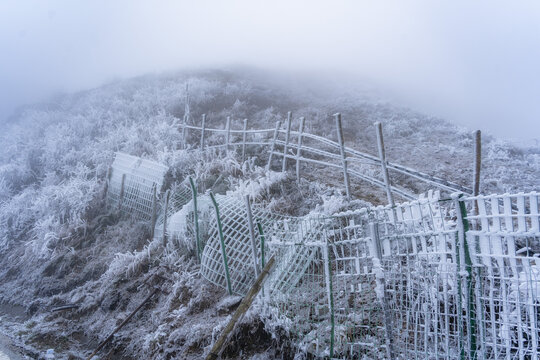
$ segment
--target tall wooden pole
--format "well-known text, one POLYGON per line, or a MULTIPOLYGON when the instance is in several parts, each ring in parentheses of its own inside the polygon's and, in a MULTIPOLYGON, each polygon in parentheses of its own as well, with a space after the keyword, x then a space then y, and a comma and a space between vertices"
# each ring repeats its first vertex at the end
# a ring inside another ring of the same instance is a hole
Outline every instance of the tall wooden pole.
POLYGON ((214 344, 205 359, 208 360, 214 360, 218 359, 221 353, 236 325, 247 311, 253 302, 256 296, 260 291, 265 280, 275 263, 275 258, 273 255, 257 278, 255 282, 241 302, 220 335, 220 336, 214 344))

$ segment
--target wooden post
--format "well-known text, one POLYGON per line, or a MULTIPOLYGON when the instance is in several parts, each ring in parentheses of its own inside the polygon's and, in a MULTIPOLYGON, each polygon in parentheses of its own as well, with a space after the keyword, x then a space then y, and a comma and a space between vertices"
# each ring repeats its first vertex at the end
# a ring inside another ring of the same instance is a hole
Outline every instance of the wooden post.
POLYGON ((154 237, 156 221, 157 213, 157 207, 156 188, 156 183, 153 183, 152 188, 152 208, 151 227, 151 237, 149 238, 153 239, 154 237))
POLYGON ((226 148, 227 152, 229 150, 230 140, 230 131, 231 121, 230 116, 227 117, 226 126, 226 148))
POLYGON ((380 159, 383 176, 384 181, 386 189, 387 196, 388 202, 391 207, 395 206, 394 198, 393 197, 389 175, 387 167, 385 152, 383 135, 382 130, 382 125, 380 122, 376 122, 375 125, 376 129, 378 150, 380 159))
POLYGON ((251 288, 243 299, 233 315, 231 317, 229 322, 223 330, 219 338, 214 344, 205 359, 208 360, 217 360, 235 326, 247 311, 258 293, 261 289, 264 282, 275 262, 275 257, 272 257, 262 271, 251 288))
POLYGON ((305 118, 301 116, 300 121, 300 125, 298 139, 298 147, 296 157, 296 173, 297 181, 299 184, 300 180, 300 166, 301 150, 302 146, 303 134, 305 123, 305 118))
POLYGON ((246 143, 247 131, 247 126, 248 120, 246 119, 244 119, 243 129, 242 148, 242 162, 246 161, 245 160, 246 143))
POLYGON ((125 185, 126 173, 122 174, 121 186, 120 190, 118 206, 118 210, 121 210, 123 203, 124 194, 125 190, 125 185))
POLYGON ((292 113, 289 111, 287 115, 286 131, 286 135, 283 153, 282 169, 282 173, 286 171, 287 157, 287 149, 290 137, 291 126, 292 118, 292 113))
POLYGON ((377 292, 377 296, 381 302, 383 307, 384 317, 386 348, 388 359, 394 359, 394 354, 392 341, 394 341, 392 324, 392 320, 390 314, 390 309, 387 300, 387 295, 382 262, 382 250, 377 223, 369 222, 369 227, 373 243, 374 259, 377 259, 378 265, 374 260, 374 266, 379 265, 380 269, 375 270, 377 275, 376 274, 377 287, 384 290, 381 292, 377 292))
POLYGON ((270 151, 269 155, 269 159, 266 167, 266 171, 269 171, 271 166, 271 163, 274 151, 275 151, 275 146, 279 131, 279 130, 281 123, 280 121, 277 121, 274 133, 270 151))
POLYGON ((250 236, 252 252, 253 262, 255 275, 258 276, 260 272, 259 269, 257 252, 256 237, 254 229, 254 225, 252 211, 250 202, 249 195, 245 195, 245 203, 248 221, 248 224, 250 236))
POLYGON ((201 152, 202 150, 203 152, 205 143, 204 144, 205 138, 205 130, 206 114, 204 114, 203 113, 202 118, 201 135, 200 144, 201 152))
POLYGON ((350 181, 347 166, 347 162, 343 135, 341 115, 339 112, 334 115, 335 119, 338 140, 340 147, 340 151, 342 159, 344 177, 344 181, 346 190, 346 196, 348 201, 352 200, 351 199, 350 186, 350 181))
POLYGON ((163 215, 163 246, 166 247, 167 245, 167 229, 168 213, 168 209, 170 193, 168 189, 165 194, 164 217, 163 215))
POLYGON ((160 289, 156 286, 153 291, 140 303, 138 307, 129 314, 120 325, 116 327, 113 331, 105 340, 100 343, 96 349, 86 360, 92 360, 97 353, 111 340, 113 339, 115 333, 117 333, 124 325, 128 323, 135 314, 142 308, 160 289))

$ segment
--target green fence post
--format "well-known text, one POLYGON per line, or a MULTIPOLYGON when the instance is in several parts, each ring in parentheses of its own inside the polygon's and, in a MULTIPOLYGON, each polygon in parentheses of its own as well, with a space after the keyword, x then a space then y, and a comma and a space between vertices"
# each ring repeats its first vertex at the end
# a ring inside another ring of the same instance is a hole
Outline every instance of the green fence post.
POLYGON ((261 241, 260 240, 261 252, 261 267, 264 268, 265 264, 265 252, 264 248, 265 244, 265 239, 262 227, 260 223, 260 222, 257 221, 257 225, 261 241))
POLYGON ((210 196, 214 206, 216 215, 217 225, 218 231, 220 238, 223 262, 227 284, 227 288, 230 296, 232 293, 232 288, 230 278, 227 258, 225 245, 224 238, 218 205, 212 192, 210 192, 210 196))
MULTIPOLYGON (((265 238, 262 227, 259 221, 257 219, 257 226, 260 238, 261 258, 261 268, 265 268, 265 238)), ((265 296, 265 285, 263 285, 262 292, 263 299, 265 296)))
POLYGON ((331 333, 330 334, 330 358, 334 358, 334 346, 335 330, 334 307, 333 291, 332 280, 331 266, 328 249, 328 237, 327 239, 327 243, 322 246, 323 256, 324 259, 325 275, 327 292, 330 316, 331 333))
POLYGON ((196 247, 197 255, 199 262, 201 261, 202 249, 201 250, 200 235, 198 216, 197 196, 197 192, 196 187, 193 180, 190 176, 189 178, 190 186, 191 186, 193 203, 194 218, 194 222, 196 242, 196 247))
POLYGON ((383 256, 378 224, 374 222, 370 222, 368 226, 372 237, 374 254, 373 260, 375 269, 377 265, 375 259, 377 259, 380 267, 380 273, 376 274, 376 278, 377 286, 380 286, 383 290, 381 295, 378 291, 377 293, 377 297, 383 307, 385 332, 385 340, 387 355, 388 359, 392 360, 395 359, 395 355, 392 342, 395 341, 392 326, 392 318, 390 313, 390 309, 387 298, 386 282, 384 277, 383 256))
POLYGON ((170 195, 170 191, 168 189, 165 194, 164 212, 163 221, 163 245, 166 249, 168 240, 167 235, 167 231, 168 211, 170 195))
MULTIPOLYGON (((458 226, 456 250, 457 249, 458 276, 459 300, 461 310, 461 256, 463 256, 464 265, 464 269, 466 273, 466 293, 465 297, 467 309, 467 328, 469 343, 470 359, 477 359, 477 354, 476 313, 473 306, 474 302, 474 290, 472 282, 472 261, 467 240, 467 233, 469 230, 469 223, 467 219, 467 213, 464 201, 460 198, 464 195, 460 194, 455 198, 458 226)), ((461 349, 461 357, 466 358, 465 350, 462 344, 461 349)))

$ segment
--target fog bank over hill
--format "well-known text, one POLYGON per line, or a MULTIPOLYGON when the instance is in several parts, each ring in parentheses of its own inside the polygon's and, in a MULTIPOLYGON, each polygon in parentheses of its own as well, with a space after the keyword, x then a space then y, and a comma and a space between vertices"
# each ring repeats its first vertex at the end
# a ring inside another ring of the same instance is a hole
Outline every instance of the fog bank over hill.
POLYGON ((239 63, 274 70, 344 73, 369 79, 408 107, 466 126, 486 130, 501 138, 516 138, 522 141, 537 138, 540 131, 540 104, 537 100, 540 93, 540 4, 534 0, 508 3, 485 1, 471 3, 463 1, 444 3, 425 1, 395 1, 377 2, 339 1, 335 2, 309 1, 260 3, 244 0, 221 2, 207 0, 196 2, 163 1, 158 4, 140 1, 118 1, 113 3, 101 0, 83 3, 54 0, 21 2, 8 0, 0 4, 0 115, 5 120, 19 105, 47 101, 55 94, 90 89, 115 79, 181 69, 220 68, 239 63))

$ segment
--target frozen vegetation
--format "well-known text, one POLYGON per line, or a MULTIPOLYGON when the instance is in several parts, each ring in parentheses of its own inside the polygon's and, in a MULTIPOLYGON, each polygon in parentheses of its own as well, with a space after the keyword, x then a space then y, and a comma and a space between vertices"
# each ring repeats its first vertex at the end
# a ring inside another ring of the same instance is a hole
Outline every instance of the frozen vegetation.
MULTIPOLYGON (((224 128, 226 116, 231 116, 239 129, 242 118, 247 118, 252 128, 272 128, 277 120, 284 120, 288 110, 306 118, 306 131, 331 137, 335 134, 332 113, 343 113, 345 140, 349 146, 373 154, 377 153, 373 122, 383 122, 388 160, 471 187, 472 173, 472 129, 459 128, 447 122, 389 104, 361 89, 322 82, 299 80, 269 80, 263 73, 235 71, 207 71, 137 78, 114 83, 90 91, 58 97, 54 102, 24 108, 2 127, 0 165, 0 328, 31 357, 43 355, 50 347, 63 358, 84 358, 157 286, 160 290, 147 306, 124 327, 102 353, 111 358, 140 359, 200 359, 222 329, 239 300, 201 278, 193 249, 152 240, 146 224, 120 218, 105 206, 105 179, 116 150, 159 162, 169 167, 165 187, 174 186, 192 175, 198 184, 217 193, 246 189, 277 211, 295 216, 314 212, 330 214, 344 209, 341 173, 306 172, 299 186, 293 177, 265 171, 266 152, 242 164, 236 152, 203 154, 184 150, 178 128, 184 114, 185 84, 189 81, 192 122, 199 124, 201 114, 208 114, 208 126, 224 128), (72 304, 77 307, 59 312, 52 309, 72 304)), ((484 135, 482 187, 484 193, 526 192, 537 190, 540 173, 540 147, 521 148, 484 135)), ((302 358, 302 353, 289 347, 284 335, 268 326, 255 309, 244 318, 224 354, 224 358, 241 359, 302 358)), ((384 193, 367 185, 354 184, 352 206, 384 203, 384 193)), ((417 192, 426 190, 408 179, 393 177, 396 183, 417 192)))

